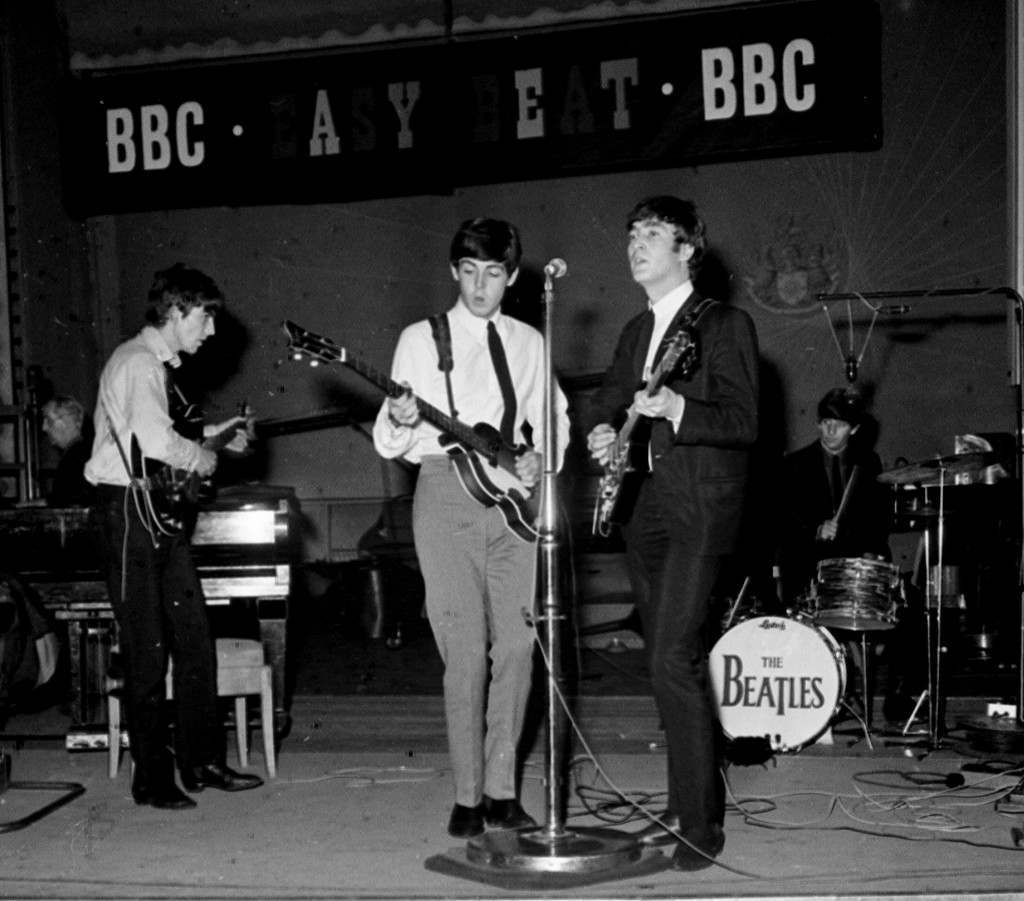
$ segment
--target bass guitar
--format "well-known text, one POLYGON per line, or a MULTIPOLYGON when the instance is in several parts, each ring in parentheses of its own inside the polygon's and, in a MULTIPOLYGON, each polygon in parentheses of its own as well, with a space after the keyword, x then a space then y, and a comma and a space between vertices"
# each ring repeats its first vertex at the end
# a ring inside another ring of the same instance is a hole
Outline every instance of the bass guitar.
MULTIPOLYGON (((649 428, 644 433, 644 440, 637 441, 637 428, 642 420, 649 426, 649 422, 631 406, 628 411, 627 418, 615 438, 599 484, 592 525, 592 534, 608 538, 614 525, 625 522, 635 500, 636 488, 647 466, 638 463, 638 455, 646 453, 649 428)), ((647 396, 654 396, 672 373, 678 370, 685 378, 696 364, 698 347, 691 329, 684 324, 672 337, 644 389, 647 396)))
MULTIPOLYGON (((420 417, 440 430, 439 442, 452 461, 459 481, 469 496, 486 507, 497 506, 510 531, 524 541, 532 542, 538 539, 536 499, 516 475, 515 460, 526 448, 512 446, 505 442, 495 428, 486 423, 478 423, 472 427, 445 413, 414 394, 420 417)), ((307 358, 314 362, 339 363, 348 367, 382 390, 390 397, 398 397, 407 393, 408 389, 328 339, 311 332, 290 321, 282 323, 295 359, 307 358)))

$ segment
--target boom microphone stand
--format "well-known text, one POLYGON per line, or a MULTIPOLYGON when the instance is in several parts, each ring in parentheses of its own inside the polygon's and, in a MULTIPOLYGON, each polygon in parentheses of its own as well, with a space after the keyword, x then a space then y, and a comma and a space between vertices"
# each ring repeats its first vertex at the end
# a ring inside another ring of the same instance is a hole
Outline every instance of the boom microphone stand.
POLYGON ((427 867, 503 885, 537 888, 539 881, 562 887, 630 877, 663 869, 668 862, 658 850, 641 848, 631 835, 605 828, 567 828, 565 821, 564 757, 568 718, 560 692, 561 674, 560 629, 564 616, 559 598, 557 516, 557 434, 551 354, 553 279, 564 276, 568 268, 563 260, 553 259, 545 266, 544 301, 544 467, 538 528, 538 602, 543 650, 547 665, 546 796, 546 819, 543 825, 487 832, 468 841, 464 859, 456 855, 446 866, 427 867))

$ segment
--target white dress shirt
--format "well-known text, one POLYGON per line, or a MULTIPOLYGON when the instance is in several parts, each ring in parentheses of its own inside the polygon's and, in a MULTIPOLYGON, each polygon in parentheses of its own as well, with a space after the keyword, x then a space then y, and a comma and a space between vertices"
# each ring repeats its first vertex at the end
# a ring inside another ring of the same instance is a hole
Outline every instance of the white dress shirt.
MULTIPOLYGON (((450 374, 457 419, 468 427, 483 422, 499 428, 503 406, 501 392, 489 352, 486 332, 488 321, 493 321, 502 340, 517 401, 517 411, 513 439, 516 444, 524 443, 523 424, 528 421, 532 428, 532 446, 539 451, 543 450, 544 418, 544 347, 542 334, 531 326, 499 312, 490 320, 475 316, 458 300, 447 313, 451 332, 453 367, 450 374)), ((429 320, 421 320, 406 327, 400 335, 393 358, 391 377, 399 383, 409 383, 414 394, 446 415, 451 415, 444 374, 438 367, 438 353, 429 320)), ((440 430, 422 418, 413 428, 395 426, 388 417, 388 405, 386 400, 378 414, 373 430, 375 449, 385 458, 403 457, 416 464, 425 456, 442 454, 446 451, 439 442, 440 430)), ((557 465, 560 469, 569 437, 566 397, 556 383, 554 389, 555 402, 557 465)))
MULTIPOLYGON (((643 377, 645 381, 649 379, 653 370, 655 357, 670 324, 692 294, 693 290, 692 281, 687 280, 649 306, 654 315, 654 326, 644 366, 643 377)), ((685 398, 678 396, 678 414, 668 418, 676 432, 679 428, 685 411, 685 398)))
POLYGON ((95 433, 92 454, 83 471, 89 483, 127 486, 132 480, 121 451, 130 459, 132 435, 136 437, 143 455, 163 462, 176 469, 193 470, 200 459, 201 445, 178 434, 169 413, 164 362, 173 367, 180 364, 180 358, 170 350, 159 331, 147 325, 134 337, 120 345, 111 356, 101 373, 98 398, 94 415, 95 433), (111 423, 116 430, 121 450, 111 434, 111 423))

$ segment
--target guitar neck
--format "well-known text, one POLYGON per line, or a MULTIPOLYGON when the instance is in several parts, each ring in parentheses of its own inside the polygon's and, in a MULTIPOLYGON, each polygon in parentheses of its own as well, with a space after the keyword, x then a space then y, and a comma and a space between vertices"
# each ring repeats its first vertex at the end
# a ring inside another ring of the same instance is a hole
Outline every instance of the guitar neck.
MULTIPOLYGON (((617 435, 616 442, 616 451, 621 454, 628 446, 633 432, 640 418, 640 416, 632 405, 628 412, 627 418, 617 435)), ((651 397, 658 392, 668 376, 671 366, 666 366, 664 358, 656 368, 644 389, 647 396, 651 397)))

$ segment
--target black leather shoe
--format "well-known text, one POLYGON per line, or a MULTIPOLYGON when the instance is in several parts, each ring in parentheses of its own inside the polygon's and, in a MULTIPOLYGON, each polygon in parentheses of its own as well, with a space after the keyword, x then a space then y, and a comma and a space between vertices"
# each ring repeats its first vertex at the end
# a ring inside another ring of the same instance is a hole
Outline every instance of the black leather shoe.
POLYGON ((652 822, 644 828, 633 834, 638 843, 646 847, 657 847, 673 845, 680 841, 679 837, 675 834, 680 831, 680 820, 678 815, 666 812, 659 815, 659 822, 652 822))
POLYGON ((504 829, 512 829, 537 825, 535 820, 528 814, 524 810, 517 799, 491 799, 485 795, 483 802, 485 823, 489 826, 504 829))
POLYGON ((456 803, 453 807, 448 825, 448 834, 457 838, 469 838, 482 834, 484 830, 484 813, 482 804, 471 807, 464 806, 456 803))
POLYGON ((180 774, 183 786, 188 792, 198 792, 208 787, 230 792, 234 792, 257 788, 263 784, 263 780, 256 775, 238 773, 221 764, 212 763, 203 766, 183 769, 180 774))
POLYGON ((672 866, 674 870, 691 872, 701 870, 713 865, 714 861, 722 851, 725 841, 724 832, 720 826, 715 825, 711 827, 711 836, 704 842, 692 842, 692 845, 681 841, 673 855, 672 866))
POLYGON ((158 809, 177 810, 189 809, 197 806, 195 801, 182 792, 175 784, 158 790, 151 790, 140 784, 132 784, 132 797, 136 804, 151 806, 158 809))

